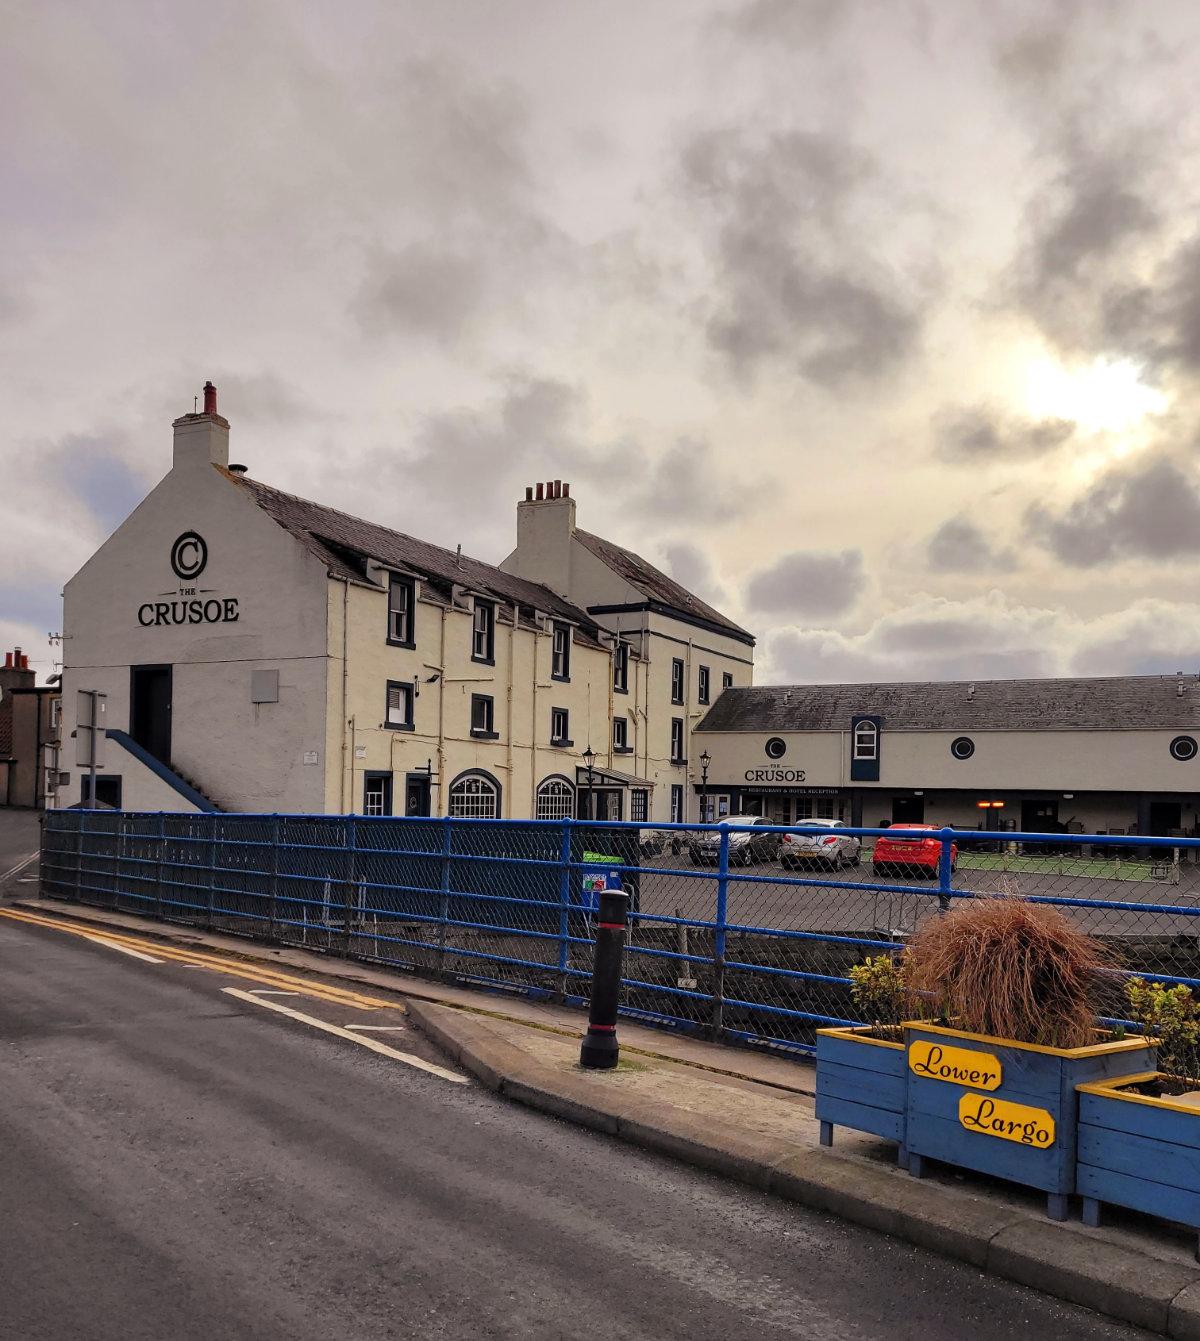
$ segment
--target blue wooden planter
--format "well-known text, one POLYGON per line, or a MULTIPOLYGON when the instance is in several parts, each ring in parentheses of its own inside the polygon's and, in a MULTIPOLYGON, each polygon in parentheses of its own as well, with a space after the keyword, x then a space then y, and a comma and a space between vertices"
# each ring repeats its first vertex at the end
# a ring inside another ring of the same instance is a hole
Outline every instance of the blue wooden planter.
POLYGON ((1083 1197, 1083 1220, 1088 1225, 1099 1225, 1101 1202, 1116 1204, 1200 1229, 1200 1108, 1181 1103, 1178 1098, 1160 1098, 1131 1092, 1130 1086, 1157 1078, 1156 1071, 1080 1086, 1076 1187, 1083 1197))
POLYGON ((1068 1218, 1068 1196, 1075 1190, 1078 1104, 1076 1085, 1144 1072, 1153 1066, 1154 1048, 1138 1037, 1070 1049, 1056 1049, 972 1034, 941 1026, 912 1022, 906 1025, 907 1096, 905 1134, 910 1172, 920 1178, 926 1157, 1003 1178, 1047 1192, 1047 1215, 1055 1221, 1068 1218))
POLYGON ((817 1077, 815 1113, 820 1123, 820 1144, 831 1146, 835 1124, 896 1141, 900 1146, 899 1161, 906 1165, 905 1134, 906 1055, 903 1043, 869 1038, 866 1028, 829 1028, 816 1031, 817 1077))

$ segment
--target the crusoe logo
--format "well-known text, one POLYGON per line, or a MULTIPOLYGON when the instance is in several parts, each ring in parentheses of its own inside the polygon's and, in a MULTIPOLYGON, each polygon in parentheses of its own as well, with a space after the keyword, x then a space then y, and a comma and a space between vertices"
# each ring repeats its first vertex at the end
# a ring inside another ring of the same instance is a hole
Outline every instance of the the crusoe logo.
POLYGON ((960 1124, 967 1130, 1000 1138, 1038 1149, 1047 1149, 1055 1142, 1055 1124, 1053 1116, 1045 1110, 973 1094, 965 1094, 959 1099, 958 1112, 960 1124))
POLYGON ((910 1045, 908 1057, 910 1070, 915 1074, 927 1078, 989 1091, 998 1088, 1002 1079, 1002 1069, 999 1059, 988 1053, 936 1044, 925 1040, 916 1040, 910 1045))
POLYGON ((208 554, 206 543, 197 532, 188 531, 179 536, 172 546, 170 556, 171 568, 182 581, 191 581, 198 577, 206 566, 208 554))
POLYGON ((143 603, 137 610, 137 620, 142 627, 228 622, 237 622, 239 618, 238 598, 217 598, 212 590, 189 585, 206 567, 208 555, 206 542, 197 532, 187 531, 180 535, 170 548, 170 566, 182 582, 177 591, 159 593, 169 599, 143 603))

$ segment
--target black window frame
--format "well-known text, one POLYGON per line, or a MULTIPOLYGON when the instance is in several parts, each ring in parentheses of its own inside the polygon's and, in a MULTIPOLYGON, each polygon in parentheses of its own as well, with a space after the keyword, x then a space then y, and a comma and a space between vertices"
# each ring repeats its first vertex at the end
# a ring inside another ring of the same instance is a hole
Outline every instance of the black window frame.
POLYGON ((630 823, 647 823, 649 819, 649 790, 644 788, 633 788, 630 794, 630 823))
POLYGON ((552 656, 551 679, 560 682, 569 682, 571 677, 571 650, 573 638, 572 625, 561 621, 555 621, 552 626, 552 643, 551 650, 552 656), (561 634, 563 638, 560 670, 560 653, 558 643, 561 634))
POLYGON ((614 648, 613 659, 613 689, 615 693, 628 694, 628 685, 630 650, 630 644, 622 638, 618 640, 614 648))
POLYGON ((495 740, 499 738, 498 734, 495 729, 495 700, 493 695, 472 693, 470 705, 469 734, 474 739, 495 740), (487 725, 476 727, 476 713, 477 705, 485 705, 484 714, 487 725))
POLYGON ((671 823, 684 823, 684 787, 679 784, 672 784, 670 796, 671 823))
POLYGON ((680 658, 672 658, 671 685, 671 703, 679 705, 683 704, 686 685, 686 669, 684 660, 680 658))
POLYGON ((387 817, 393 815, 393 775, 390 771, 368 770, 363 773, 362 814, 367 816, 367 795, 372 783, 381 783, 381 808, 378 817, 387 817))
POLYGON ((708 665, 700 665, 698 669, 698 680, 697 703, 707 705, 710 701, 711 673, 708 665))
POLYGON ((471 660, 477 663, 491 665, 495 665, 496 602, 476 597, 474 603, 472 618, 471 645, 471 660), (482 653, 479 649, 479 634, 484 633, 485 646, 482 653), (486 612, 485 629, 479 628, 479 616, 486 612))
POLYGON ((570 730, 569 723, 570 719, 569 708, 552 706, 550 721, 550 744, 555 747, 572 747, 573 741, 570 737, 570 730), (557 713, 562 715, 564 730, 561 736, 555 734, 555 720, 557 713))
POLYGON ((729 672, 722 672, 722 689, 733 688, 733 675, 729 672))
POLYGON ((383 724, 384 728, 390 730, 415 731, 415 700, 417 696, 415 681, 401 681, 389 679, 386 683, 385 696, 385 708, 383 724), (393 688, 407 691, 407 720, 401 723, 391 722, 390 717, 390 695, 393 688))
POLYGON ((674 716, 671 720, 671 763, 676 764, 686 764, 686 742, 684 729, 685 725, 684 718, 674 716), (678 753, 676 749, 676 743, 678 739, 678 753))
POLYGON ((633 748, 629 743, 629 720, 627 714, 616 714, 612 720, 612 741, 614 754, 629 754, 633 752, 633 748), (621 728, 621 740, 618 744, 618 727, 621 728))
POLYGON ((416 586, 415 579, 392 573, 389 577, 386 639, 387 645, 409 649, 415 649, 415 620, 416 586), (395 609, 393 598, 397 589, 407 592, 407 637, 396 637, 393 632, 393 616, 395 609))

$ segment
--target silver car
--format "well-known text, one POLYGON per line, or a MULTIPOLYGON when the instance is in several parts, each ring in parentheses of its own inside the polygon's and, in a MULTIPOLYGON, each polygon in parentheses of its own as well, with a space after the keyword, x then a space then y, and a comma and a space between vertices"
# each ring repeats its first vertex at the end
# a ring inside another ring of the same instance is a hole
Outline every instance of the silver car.
POLYGON ((785 869, 793 870, 803 866, 821 865, 836 870, 848 865, 859 865, 861 858, 861 844, 858 837, 847 832, 842 821, 833 819, 814 819, 803 821, 804 827, 822 830, 810 833, 786 833, 782 835, 781 864, 785 869))
MULTIPOLYGON (((772 825, 772 821, 763 816, 730 816, 719 820, 719 827, 746 826, 751 831, 733 832, 729 834, 729 866, 748 865, 755 861, 773 861, 780 849, 778 832, 753 832, 753 828, 772 825)), ((689 854, 692 865, 718 864, 719 860, 721 834, 716 829, 689 836, 689 854)))

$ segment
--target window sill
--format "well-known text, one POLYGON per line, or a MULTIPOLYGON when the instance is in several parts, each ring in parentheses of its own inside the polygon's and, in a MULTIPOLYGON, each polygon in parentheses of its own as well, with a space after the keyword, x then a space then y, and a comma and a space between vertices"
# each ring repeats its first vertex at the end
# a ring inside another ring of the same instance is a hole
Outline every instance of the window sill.
POLYGON ((550 679, 559 683, 570 683, 571 678, 569 674, 556 674, 552 673, 550 679))
POLYGON ((675 698, 673 697, 670 701, 672 706, 684 706, 684 700, 680 698, 675 698))
POLYGON ((613 753, 616 755, 630 755, 634 753, 634 748, 627 746, 622 747, 618 746, 613 746, 613 753))
POLYGON ((396 731, 404 731, 411 732, 415 731, 415 725, 412 723, 396 723, 386 722, 384 725, 385 729, 396 731))
POLYGON ((549 742, 552 748, 569 748, 573 747, 574 742, 570 739, 553 739, 549 742))
POLYGON ((485 740, 499 740, 499 733, 492 731, 488 731, 473 729, 470 732, 471 738, 485 740))
POLYGON ((707 698, 698 698, 697 702, 698 706, 709 706, 711 701, 707 698))
POLYGON ((388 637, 385 642, 389 646, 409 650, 415 650, 416 645, 414 640, 398 640, 388 637))
POLYGON ((629 691, 628 686, 621 687, 623 686, 613 685, 613 692, 617 694, 628 695, 629 691))
POLYGON ((688 762, 686 758, 678 757, 672 757, 669 762, 675 766, 686 766, 687 762, 688 762))
POLYGON ((496 665, 494 656, 484 657, 475 656, 473 655, 471 659, 474 664, 480 664, 494 667, 496 665))

